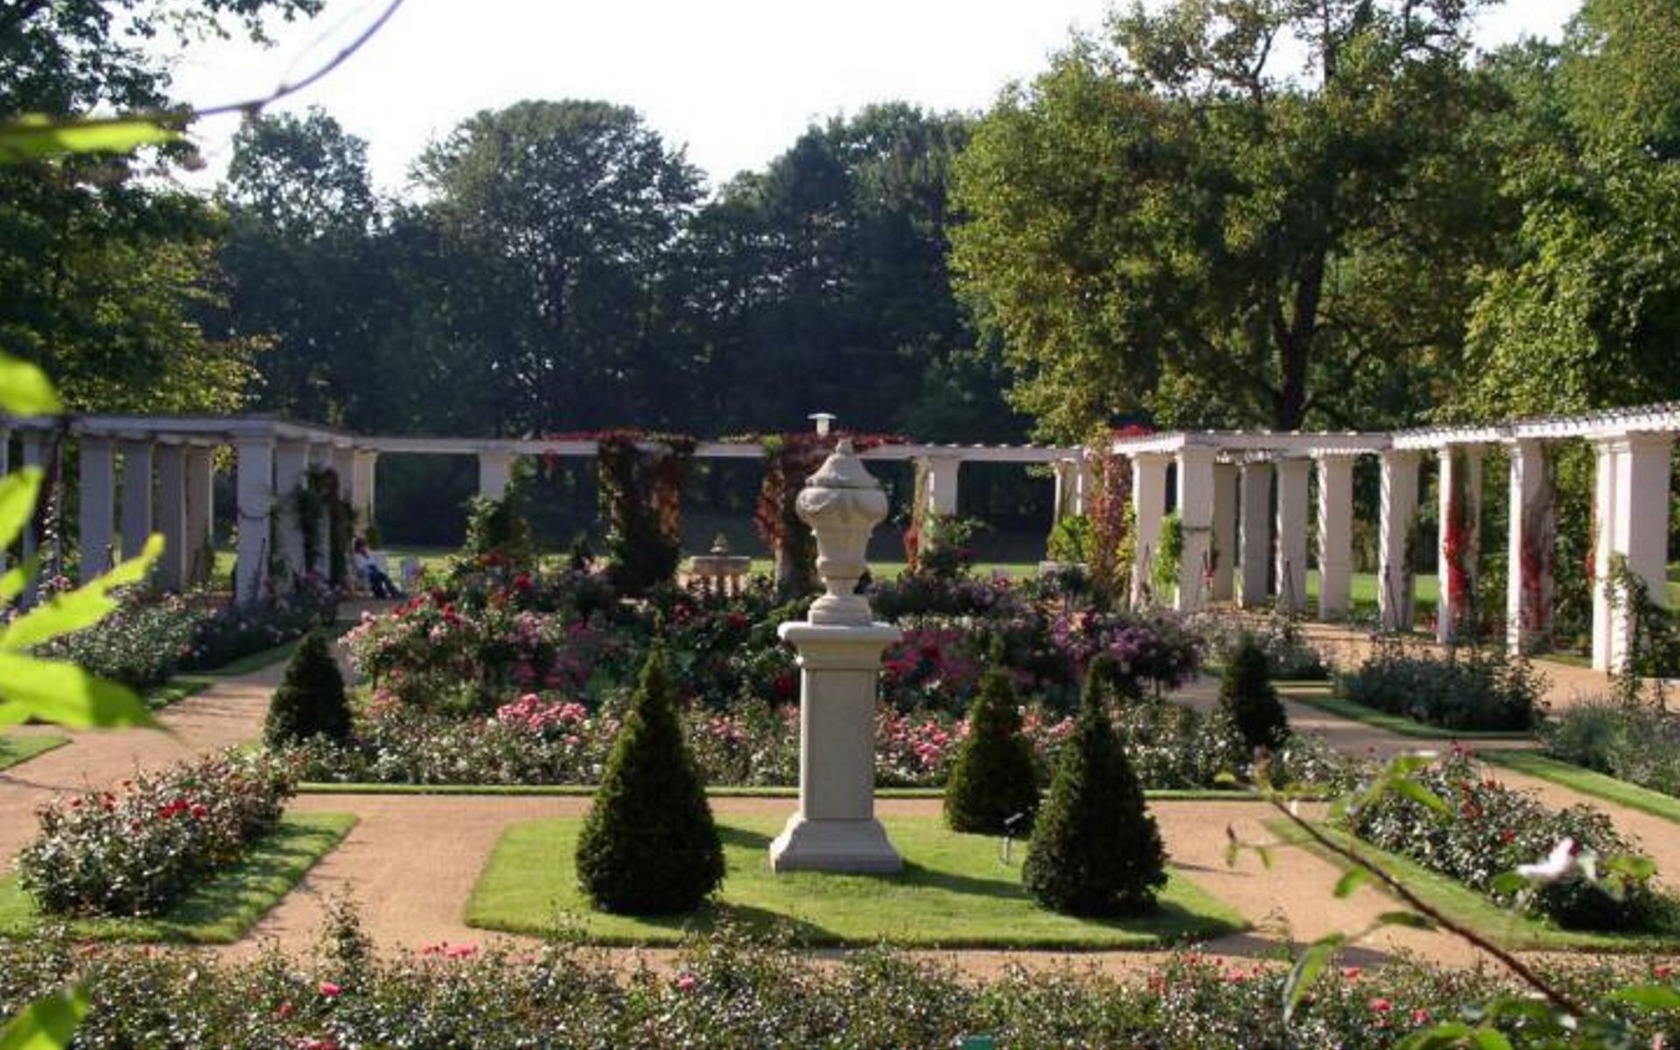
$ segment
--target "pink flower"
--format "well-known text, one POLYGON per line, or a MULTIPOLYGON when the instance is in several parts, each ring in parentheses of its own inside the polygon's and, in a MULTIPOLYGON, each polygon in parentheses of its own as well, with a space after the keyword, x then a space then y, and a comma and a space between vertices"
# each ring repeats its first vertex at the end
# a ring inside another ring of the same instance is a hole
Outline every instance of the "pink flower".
POLYGON ((1357 980, 1361 974, 1361 969, 1356 966, 1351 966, 1343 968, 1343 977, 1350 981, 1357 980))
POLYGON ((1411 1020, 1414 1025, 1421 1025, 1428 1024, 1431 1020, 1431 1015, 1427 1009, 1418 1008, 1413 1010, 1411 1016, 1411 1020))
POLYGON ((1393 1007, 1391 1000, 1385 997, 1378 997, 1371 1000, 1369 1004, 1371 1009, 1375 1012, 1385 1014, 1391 1011, 1393 1007))
POLYGON ((446 956, 450 958, 465 958, 476 954, 478 950, 476 946, 471 944, 448 945, 445 949, 446 956))
POLYGON ((337 998, 342 992, 342 988, 339 984, 329 981, 322 981, 319 986, 319 991, 322 996, 329 998, 337 998))
POLYGON ((685 972, 678 975, 673 982, 677 990, 686 993, 692 992, 698 986, 698 979, 691 973, 685 972))

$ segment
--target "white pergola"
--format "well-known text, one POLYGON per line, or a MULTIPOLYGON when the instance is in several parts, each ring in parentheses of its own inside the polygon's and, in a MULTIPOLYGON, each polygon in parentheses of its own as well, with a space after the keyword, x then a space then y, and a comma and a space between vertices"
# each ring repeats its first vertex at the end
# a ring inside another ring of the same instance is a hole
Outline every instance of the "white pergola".
MULTIPOLYGON (((1498 444, 1510 450, 1509 645, 1525 650, 1550 633, 1556 478, 1547 446, 1563 440, 1588 440, 1597 453, 1593 547, 1595 579, 1605 580, 1613 557, 1621 555, 1660 601, 1666 574, 1669 455, 1680 421, 1680 404, 1671 403, 1499 424, 1367 433, 1232 431, 1167 432, 1116 440, 1109 451, 1130 461, 1138 559, 1134 580, 1144 581, 1168 506, 1176 507, 1185 539, 1174 603, 1181 610, 1231 600, 1298 611, 1305 608, 1310 474, 1316 473, 1320 617, 1333 618, 1348 611, 1352 568, 1353 468, 1357 456, 1376 456, 1380 462, 1379 611, 1384 628, 1412 626, 1412 581, 1406 546, 1416 526, 1422 458, 1433 453, 1440 461, 1441 520, 1478 520, 1484 450, 1498 444), (1168 466, 1176 464, 1176 492, 1167 493, 1168 466)), ((237 601, 263 594, 271 548, 295 569, 324 572, 325 564, 305 566, 301 524, 281 497, 296 490, 311 468, 331 468, 358 516, 372 520, 377 457, 393 453, 476 456, 480 495, 499 499, 520 456, 594 457, 594 441, 366 436, 264 416, 235 417, 102 415, 73 417, 66 430, 79 449, 77 532, 84 578, 105 570, 118 552, 135 553, 152 530, 163 532, 168 546, 157 576, 160 587, 180 591, 210 578, 212 452, 231 447, 236 461, 238 527, 237 601)), ((1093 457, 1081 446, 882 445, 862 454, 868 460, 914 460, 925 474, 928 510, 956 513, 960 470, 965 463, 1045 464, 1055 473, 1057 516, 1082 513, 1091 497, 1093 457)), ((44 465, 63 420, 0 418, 0 474, 10 470, 11 434, 16 433, 21 465, 44 465)), ((1601 586, 1594 593, 1594 666, 1619 667, 1627 652, 1628 616, 1601 586)), ((1436 633, 1451 642, 1464 597, 1443 578, 1436 633)), ((757 444, 704 442, 695 451, 699 459, 763 458, 757 444)), ((1480 541, 1472 526, 1464 541, 1472 568, 1480 541)), ((37 539, 25 536, 26 557, 37 539)))

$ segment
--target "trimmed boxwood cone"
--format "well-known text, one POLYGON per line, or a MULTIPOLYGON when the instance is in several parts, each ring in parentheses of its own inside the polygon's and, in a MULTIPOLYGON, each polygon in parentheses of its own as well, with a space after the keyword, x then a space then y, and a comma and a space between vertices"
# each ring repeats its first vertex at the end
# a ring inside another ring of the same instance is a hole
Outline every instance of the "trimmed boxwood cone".
POLYGON ((1286 712, 1271 681, 1268 661, 1265 654, 1251 636, 1244 634, 1223 671, 1220 689, 1220 703, 1233 719, 1250 751, 1260 748, 1276 750, 1286 742, 1290 733, 1286 712))
POLYGON ((994 665, 985 675, 970 711, 969 729, 953 765, 944 796, 944 816, 949 827, 955 831, 995 835, 1027 833, 1039 804, 1038 774, 1030 743, 1024 738, 1015 690, 1006 672, 994 665))
POLYGON ((725 871, 722 848, 697 768, 682 736, 662 648, 656 647, 645 662, 632 706, 610 756, 577 846, 576 863, 581 890, 603 911, 628 914, 670 914, 691 911, 720 885, 725 871))
POLYGON ((1106 702, 1111 696, 1138 697, 1139 687, 1112 657, 1103 656, 1094 661, 1087 677, 1080 711, 1073 733, 1063 750, 1046 800, 1038 814, 1023 871, 1023 881, 1033 898, 1047 908, 1067 914, 1096 917, 1142 914, 1154 909, 1157 888, 1165 884, 1165 852, 1154 818, 1147 813, 1142 789, 1110 720, 1106 702))
POLYGON ((351 729, 351 715, 343 679, 325 633, 316 627, 305 635, 289 662, 280 685, 272 697, 264 726, 264 741, 271 746, 303 741, 318 735, 337 741, 347 740, 351 729))

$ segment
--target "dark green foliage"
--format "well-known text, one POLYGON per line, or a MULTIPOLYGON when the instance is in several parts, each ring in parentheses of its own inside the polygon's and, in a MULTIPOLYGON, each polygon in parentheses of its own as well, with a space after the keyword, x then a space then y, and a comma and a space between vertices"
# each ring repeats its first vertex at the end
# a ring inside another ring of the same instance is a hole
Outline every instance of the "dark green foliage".
POLYGON ((988 834, 1020 834, 1029 829, 1039 803, 1038 775, 1030 744, 1022 733, 1022 722, 1015 692, 1007 673, 995 664, 984 676, 971 711, 969 731, 952 768, 943 800, 946 824, 955 831, 988 834), (1005 823, 1019 814, 1023 818, 1012 825, 1005 823))
POLYGON ((667 914, 691 911, 716 889, 725 875, 722 848, 695 764, 685 745, 677 717, 663 649, 656 647, 646 660, 631 710, 612 752, 579 840, 576 861, 581 888, 604 911, 633 914, 667 914))
POLYGON ((343 678, 324 632, 317 628, 306 634, 287 666, 282 682, 272 698, 264 728, 264 740, 271 746, 307 740, 318 735, 342 742, 350 735, 351 719, 343 678))
POLYGON ((1287 715, 1271 681, 1267 656, 1251 636, 1244 633, 1224 668, 1220 687, 1220 703, 1233 719, 1250 751, 1260 748, 1275 750, 1280 749, 1289 737, 1287 715))
POLYGON ((1154 908, 1156 889, 1165 884, 1165 852, 1154 819, 1146 811, 1142 790, 1110 721, 1106 701, 1114 695, 1138 698, 1139 686, 1112 657, 1100 656, 1092 665, 1086 682, 1080 715, 1059 761, 1048 796, 1039 813, 1022 875, 1028 890, 1040 904, 1060 912, 1084 916, 1138 915, 1154 908))

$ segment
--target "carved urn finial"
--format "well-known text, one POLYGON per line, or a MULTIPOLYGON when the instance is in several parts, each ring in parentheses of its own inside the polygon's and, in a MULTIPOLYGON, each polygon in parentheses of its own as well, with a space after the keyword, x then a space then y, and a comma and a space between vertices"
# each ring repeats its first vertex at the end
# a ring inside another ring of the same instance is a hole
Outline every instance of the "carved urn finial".
POLYGON ((873 617, 867 599, 853 592, 866 569, 865 552, 872 529, 888 515, 888 499, 879 482, 867 472, 848 438, 842 438, 834 451, 798 494, 795 507, 798 517, 813 529, 818 547, 817 569, 826 593, 813 604, 808 621, 814 624, 847 625, 869 624, 873 617))

